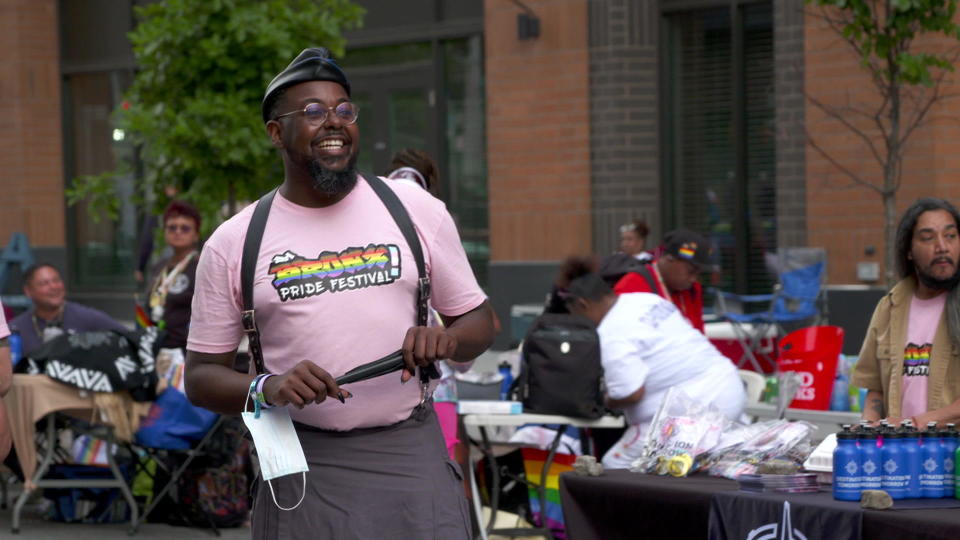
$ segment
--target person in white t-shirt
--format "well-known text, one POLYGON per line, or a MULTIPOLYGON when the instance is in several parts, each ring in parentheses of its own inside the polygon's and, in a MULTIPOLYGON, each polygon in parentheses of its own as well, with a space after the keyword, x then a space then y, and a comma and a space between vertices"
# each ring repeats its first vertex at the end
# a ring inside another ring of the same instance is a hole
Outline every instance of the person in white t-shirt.
POLYGON ((705 336, 693 328, 673 304, 657 295, 649 293, 628 293, 617 296, 596 271, 596 263, 590 258, 572 257, 563 264, 559 282, 561 293, 570 312, 587 317, 597 324, 608 406, 614 409, 623 409, 629 426, 623 436, 603 457, 603 466, 611 468, 626 468, 639 456, 644 436, 668 389, 677 386, 692 399, 717 406, 730 420, 738 420, 745 406, 745 392, 735 366, 710 343, 705 336))
MULTIPOLYGON (((284 165, 284 181, 274 196, 255 267, 253 294, 266 371, 276 375, 260 377, 235 372, 231 366, 243 333, 240 271, 244 241, 255 206, 248 207, 219 227, 204 246, 198 263, 187 347, 185 382, 188 397, 196 405, 224 414, 238 414, 250 399, 262 407, 287 407, 308 468, 305 476, 279 472, 302 456, 286 456, 293 445, 262 445, 253 432, 258 451, 278 452, 283 460, 262 461, 279 473, 267 484, 261 479, 257 484, 251 530, 253 539, 373 538, 460 539, 470 538, 470 515, 461 485, 462 471, 448 456, 432 405, 416 379, 415 372, 440 360, 470 361, 486 350, 494 338, 492 311, 471 270, 453 221, 442 202, 416 186, 385 182, 404 205, 418 235, 432 292, 430 301, 443 320, 443 326, 417 326, 418 271, 413 254, 402 233, 368 179, 356 171, 359 146, 358 108, 351 100, 348 78, 324 48, 312 48, 303 51, 268 85, 261 109, 266 130, 284 165), (406 370, 353 383, 341 390, 334 377, 399 350, 403 351, 406 370)), ((284 411, 273 411, 263 422, 283 416, 284 411)))

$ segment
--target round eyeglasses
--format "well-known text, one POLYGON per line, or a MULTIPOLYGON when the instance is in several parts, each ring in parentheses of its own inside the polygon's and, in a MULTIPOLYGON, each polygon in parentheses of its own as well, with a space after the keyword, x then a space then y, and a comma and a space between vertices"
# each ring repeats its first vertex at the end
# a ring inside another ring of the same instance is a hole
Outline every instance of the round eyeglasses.
POLYGON ((328 118, 331 110, 344 125, 352 125, 358 120, 359 106, 351 102, 343 102, 334 107, 326 107, 319 103, 313 102, 308 104, 301 110, 296 110, 276 116, 276 119, 300 113, 312 124, 317 125, 322 125, 328 118))

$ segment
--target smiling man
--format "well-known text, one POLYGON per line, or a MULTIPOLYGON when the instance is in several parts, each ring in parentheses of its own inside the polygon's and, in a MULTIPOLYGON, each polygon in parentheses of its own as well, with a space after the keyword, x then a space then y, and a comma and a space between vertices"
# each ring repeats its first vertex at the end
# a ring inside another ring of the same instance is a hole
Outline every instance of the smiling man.
POLYGON ((885 418, 895 423, 910 418, 918 428, 933 420, 941 424, 960 421, 960 293, 957 287, 960 256, 960 214, 953 205, 942 199, 924 198, 918 200, 906 210, 899 224, 896 237, 897 264, 901 280, 879 303, 874 313, 855 368, 852 383, 868 390, 862 417, 872 422, 885 418))
POLYGON ((305 50, 268 85, 261 110, 267 133, 283 160, 284 180, 273 198, 254 270, 253 295, 266 370, 267 378, 234 372, 231 366, 243 333, 240 271, 244 241, 255 206, 250 206, 222 225, 205 245, 199 261, 189 337, 185 383, 192 403, 225 414, 240 414, 247 401, 269 411, 261 421, 270 425, 258 440, 258 419, 246 417, 262 464, 254 506, 252 533, 254 538, 470 538, 470 517, 461 485, 462 471, 448 456, 426 387, 413 375, 437 360, 470 361, 484 351, 493 339, 492 312, 472 273, 452 219, 442 203, 417 186, 386 182, 405 207, 419 238, 432 292, 430 303, 443 319, 443 327, 417 326, 418 271, 410 246, 368 179, 356 172, 360 133, 357 107, 351 100, 348 78, 323 48, 305 50), (406 370, 339 387, 333 378, 402 348, 406 370), (295 465, 303 457, 309 468, 302 480, 295 465), (293 419, 293 429, 283 434, 286 413, 293 419))
POLYGON ((23 275, 23 293, 31 300, 32 307, 9 322, 10 330, 20 335, 23 356, 28 356, 46 342, 65 332, 69 333, 90 331, 111 330, 128 331, 125 327, 102 311, 66 300, 67 293, 65 284, 58 270, 52 265, 45 263, 38 263, 28 268, 23 275))

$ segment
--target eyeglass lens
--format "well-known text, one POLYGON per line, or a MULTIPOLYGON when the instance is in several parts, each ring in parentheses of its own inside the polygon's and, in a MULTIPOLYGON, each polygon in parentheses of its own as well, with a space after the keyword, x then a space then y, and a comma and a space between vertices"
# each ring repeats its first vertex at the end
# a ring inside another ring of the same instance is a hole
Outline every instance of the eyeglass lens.
POLYGON ((193 231, 193 227, 190 225, 182 224, 178 225, 174 224, 166 225, 166 230, 169 232, 177 232, 178 230, 182 233, 188 233, 193 231))
MULTIPOLYGON (((336 106, 333 110, 337 117, 344 123, 349 125, 356 121, 358 114, 358 110, 357 106, 350 102, 343 102, 336 106)), ((303 109, 304 115, 307 119, 318 124, 327 121, 328 113, 330 109, 318 103, 310 103, 303 109)))

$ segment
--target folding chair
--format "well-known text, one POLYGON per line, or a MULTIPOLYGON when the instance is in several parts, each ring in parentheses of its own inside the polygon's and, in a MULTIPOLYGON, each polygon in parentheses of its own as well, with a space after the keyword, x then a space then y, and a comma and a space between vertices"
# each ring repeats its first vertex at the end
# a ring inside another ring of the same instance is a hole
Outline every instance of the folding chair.
POLYGON ((768 365, 775 365, 772 358, 761 346, 772 330, 777 338, 786 332, 784 326, 804 323, 817 325, 826 319, 826 290, 824 286, 826 273, 826 256, 823 248, 780 248, 774 256, 768 256, 768 266, 779 277, 772 294, 742 295, 716 290, 717 316, 731 324, 736 338, 744 352, 737 363, 738 368, 748 365, 758 372, 764 371, 758 356, 768 365), (767 309, 751 313, 747 307, 751 305, 763 304, 767 309), (729 304, 740 306, 739 312, 731 310, 729 304))
MULTIPOLYGON (((156 463, 158 468, 168 475, 168 479, 160 491, 155 493, 149 503, 143 508, 137 523, 137 527, 146 521, 151 512, 163 501, 164 497, 169 496, 176 508, 181 508, 183 502, 178 495, 176 489, 182 477, 196 458, 205 455, 207 445, 224 424, 225 418, 219 415, 214 423, 200 441, 194 447, 184 450, 149 447, 136 444, 132 445, 137 456, 152 458, 156 463)), ((220 533, 215 523, 208 518, 208 524, 214 534, 219 537, 220 533)), ((151 476, 155 481, 159 479, 159 473, 151 476)), ((138 472, 146 470, 141 466, 137 468, 138 472)))
MULTIPOLYGON (((170 386, 158 397, 151 412, 136 434, 134 442, 129 445, 131 452, 140 458, 134 476, 143 472, 157 482, 161 475, 149 471, 144 465, 144 458, 153 458, 159 470, 169 476, 160 491, 153 490, 154 495, 143 509, 136 524, 137 527, 145 521, 153 510, 169 495, 174 504, 173 508, 182 512, 184 504, 176 490, 183 476, 195 459, 206 454, 209 443, 220 430, 225 422, 224 417, 192 405, 178 389, 170 386)), ((216 525, 208 516, 208 524, 215 534, 219 535, 216 525)))

